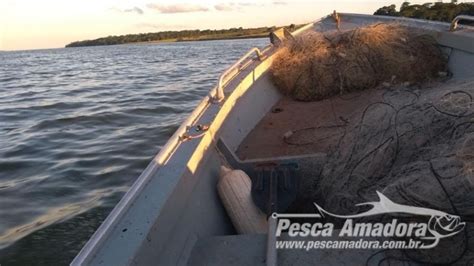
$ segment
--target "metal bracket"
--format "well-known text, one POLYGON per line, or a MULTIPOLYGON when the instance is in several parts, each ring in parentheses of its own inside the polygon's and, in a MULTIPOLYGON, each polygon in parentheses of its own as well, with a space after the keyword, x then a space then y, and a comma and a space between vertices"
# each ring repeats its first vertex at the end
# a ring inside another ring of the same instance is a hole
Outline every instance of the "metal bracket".
POLYGON ((209 125, 205 125, 197 124, 195 130, 196 132, 200 132, 200 133, 193 135, 186 133, 192 128, 191 126, 187 126, 186 128, 186 132, 179 136, 179 140, 183 142, 191 139, 195 139, 203 137, 209 128, 209 125))
POLYGON ((334 10, 332 16, 332 17, 334 20, 336 24, 337 30, 340 31, 340 26, 341 20, 339 15, 336 10, 334 10))
POLYGON ((252 159, 242 160, 229 148, 222 138, 219 138, 216 143, 216 147, 221 154, 231 167, 235 169, 239 169, 244 171, 250 176, 254 176, 259 173, 255 170, 261 167, 267 165, 286 165, 295 164, 298 160, 315 157, 315 154, 308 155, 288 156, 269 158, 252 159))
POLYGON ((450 27, 450 31, 455 31, 457 29, 459 21, 464 20, 470 21, 474 21, 474 16, 464 15, 460 15, 456 17, 452 20, 450 27))
POLYGON ((282 45, 286 40, 294 40, 294 38, 292 34, 285 28, 280 28, 270 33, 270 40, 273 45, 277 47, 282 45))
POLYGON ((263 61, 263 55, 259 48, 254 47, 256 48, 253 48, 249 51, 235 63, 229 68, 224 72, 223 72, 219 78, 219 81, 217 86, 215 90, 215 94, 212 98, 212 102, 216 103, 220 102, 225 98, 224 89, 224 80, 229 74, 233 72, 247 59, 253 54, 255 53, 257 56, 259 61, 263 61))

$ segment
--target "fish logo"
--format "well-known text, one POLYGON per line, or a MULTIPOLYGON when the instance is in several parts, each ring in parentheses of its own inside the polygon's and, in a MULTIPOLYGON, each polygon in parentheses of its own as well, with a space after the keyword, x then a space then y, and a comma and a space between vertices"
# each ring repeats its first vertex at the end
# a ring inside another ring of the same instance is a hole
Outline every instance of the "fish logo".
POLYGON ((362 213, 350 215, 340 215, 329 212, 323 209, 322 207, 315 203, 314 204, 317 209, 322 216, 328 215, 336 218, 349 219, 366 217, 384 214, 406 214, 420 216, 425 216, 429 217, 427 229, 431 235, 423 237, 421 239, 434 241, 430 244, 423 244, 420 248, 427 249, 435 247, 441 239, 453 236, 464 230, 466 223, 462 221, 459 216, 450 214, 445 212, 433 209, 421 207, 417 207, 395 203, 384 195, 378 191, 376 192, 379 198, 379 202, 369 202, 357 204, 355 206, 373 206, 370 210, 362 213))

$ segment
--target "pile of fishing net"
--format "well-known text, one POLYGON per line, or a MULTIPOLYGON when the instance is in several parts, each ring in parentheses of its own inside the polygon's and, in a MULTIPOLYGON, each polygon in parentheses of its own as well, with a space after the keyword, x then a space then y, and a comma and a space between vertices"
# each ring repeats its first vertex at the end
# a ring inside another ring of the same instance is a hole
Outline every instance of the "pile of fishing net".
MULTIPOLYGON (((309 163, 310 167, 302 167, 302 186, 297 200, 289 211, 308 213, 317 212, 313 202, 334 214, 349 215, 363 213, 369 210, 371 206, 357 204, 381 201, 377 192, 398 204, 436 210, 459 218, 467 224, 462 232, 445 238, 434 248, 423 250, 380 250, 380 256, 367 258, 368 265, 402 264, 408 261, 426 265, 439 264, 473 265, 474 258, 474 81, 445 80, 447 73, 447 59, 432 37, 399 25, 389 24, 377 24, 344 32, 310 33, 286 42, 279 51, 271 68, 274 83, 282 93, 294 99, 304 101, 319 101, 314 109, 333 119, 321 120, 312 128, 293 129, 287 145, 309 145, 324 142, 325 150, 315 150, 327 155, 309 163), (329 101, 331 108, 322 110, 317 105, 326 106, 329 101)), ((377 222, 394 217, 417 220, 416 215, 400 214, 386 214, 362 218, 365 222, 377 222)), ((441 216, 437 226, 443 226, 443 235, 453 232, 461 226, 441 216)), ((338 219, 333 219, 337 226, 338 219)))
MULTIPOLYGON (((398 204, 434 209, 453 215, 459 216, 466 225, 464 231, 442 240, 437 247, 427 250, 395 251, 387 251, 392 261, 400 263, 409 260, 425 263, 472 265, 474 259, 474 81, 448 81, 450 82, 431 84, 428 88, 408 87, 399 87, 357 92, 343 97, 339 96, 326 100, 333 103, 334 109, 327 112, 334 112, 335 124, 340 125, 324 140, 335 144, 326 152, 326 157, 320 169, 314 169, 305 174, 307 184, 302 191, 306 198, 300 202, 309 203, 306 207, 297 211, 314 212, 315 208, 310 204, 316 202, 333 213, 345 215, 360 213, 366 211, 370 206, 356 206, 360 203, 379 202, 377 191, 398 204), (351 115, 341 119, 337 111, 351 104, 357 108, 352 108, 351 115)), ((312 133, 317 140, 319 132, 316 130, 312 133)))
POLYGON ((323 34, 312 32, 304 34, 286 42, 279 51, 272 65, 271 70, 274 82, 281 92, 297 100, 306 101, 320 100, 338 94, 367 89, 389 84, 415 84, 434 79, 447 73, 447 60, 432 37, 418 33, 413 29, 394 24, 376 24, 342 32, 332 32, 323 34))

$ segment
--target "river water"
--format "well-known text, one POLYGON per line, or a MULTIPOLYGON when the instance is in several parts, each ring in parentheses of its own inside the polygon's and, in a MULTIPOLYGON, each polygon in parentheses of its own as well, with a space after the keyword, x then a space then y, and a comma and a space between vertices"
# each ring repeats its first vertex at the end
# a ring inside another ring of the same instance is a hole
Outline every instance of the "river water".
POLYGON ((253 46, 264 47, 268 39, 247 39, 216 41, 129 45, 7 52, 0 52, 0 265, 60 265, 69 263, 159 150, 201 99, 216 84, 219 74, 253 46))

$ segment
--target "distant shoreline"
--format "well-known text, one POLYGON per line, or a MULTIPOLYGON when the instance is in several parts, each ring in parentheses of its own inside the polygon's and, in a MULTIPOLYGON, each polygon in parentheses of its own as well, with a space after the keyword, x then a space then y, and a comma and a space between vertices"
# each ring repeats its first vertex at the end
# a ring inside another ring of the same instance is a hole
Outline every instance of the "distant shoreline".
POLYGON ((118 44, 102 45, 94 45, 82 46, 64 47, 67 48, 77 48, 84 47, 105 46, 126 45, 139 45, 154 44, 171 43, 192 42, 214 41, 223 40, 229 40, 250 39, 258 39, 267 38, 270 36, 268 35, 250 35, 248 36, 240 36, 221 38, 210 38, 192 39, 180 40, 172 39, 166 40, 152 41, 138 42, 122 43, 118 44))
POLYGON ((143 44, 164 43, 171 43, 188 42, 205 41, 224 40, 228 40, 249 39, 266 38, 270 36, 267 34, 263 35, 259 35, 239 36, 230 37, 218 38, 219 37, 213 38, 207 38, 193 39, 173 40, 150 41, 145 42, 125 43, 126 44, 143 44))
MULTIPOLYGON (((235 28, 220 30, 194 30, 172 31, 158 32, 152 33, 132 34, 116 36, 111 36, 90 40, 79 41, 73 42, 65 46, 67 48, 72 47, 103 46, 123 44, 140 44, 155 43, 176 42, 199 41, 226 40, 240 39, 261 38, 268 37, 271 32, 278 28, 273 26, 271 27, 249 28, 250 29, 235 28)), ((293 31, 304 25, 296 25, 292 24, 284 27, 291 31, 293 31)))

